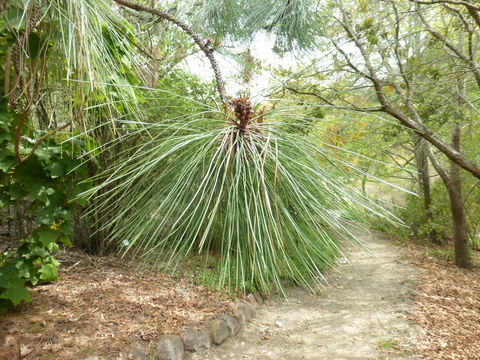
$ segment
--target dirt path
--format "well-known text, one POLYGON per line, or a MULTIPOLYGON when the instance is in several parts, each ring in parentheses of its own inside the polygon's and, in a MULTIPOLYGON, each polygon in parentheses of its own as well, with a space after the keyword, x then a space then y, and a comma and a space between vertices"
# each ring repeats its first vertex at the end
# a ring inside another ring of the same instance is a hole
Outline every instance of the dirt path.
POLYGON ((342 275, 336 275, 320 296, 312 296, 299 289, 291 289, 289 301, 279 298, 272 299, 270 305, 260 307, 255 321, 246 328, 241 335, 217 348, 202 358, 210 360, 231 359, 269 360, 326 359, 417 359, 411 342, 415 336, 421 333, 421 329, 407 322, 404 316, 410 312, 409 299, 414 291, 417 275, 416 270, 402 260, 401 249, 393 245, 376 233, 360 235, 373 254, 367 254, 362 249, 354 248, 347 251, 353 267, 346 264, 340 265, 342 275))

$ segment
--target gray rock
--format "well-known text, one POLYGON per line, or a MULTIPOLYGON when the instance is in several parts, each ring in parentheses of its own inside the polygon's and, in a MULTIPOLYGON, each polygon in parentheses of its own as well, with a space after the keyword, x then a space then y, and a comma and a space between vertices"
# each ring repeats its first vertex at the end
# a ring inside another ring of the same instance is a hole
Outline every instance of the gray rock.
POLYGON ((224 320, 227 325, 229 329, 229 336, 233 336, 237 334, 241 328, 242 326, 242 322, 233 317, 225 313, 221 313, 217 315, 217 319, 224 320))
POLYGON ((155 342, 155 354, 157 360, 184 360, 185 356, 184 345, 182 340, 179 336, 175 335, 164 335, 155 342))
POLYGON ((101 359, 96 356, 90 356, 90 357, 83 359, 86 360, 99 360, 101 359))
POLYGON ((212 340, 214 344, 218 345, 222 343, 228 338, 230 331, 228 326, 224 320, 216 319, 210 323, 210 333, 212 340))
POLYGON ((211 345, 210 337, 208 331, 203 329, 199 330, 187 329, 184 333, 183 337, 185 348, 185 350, 192 352, 201 352, 210 349, 211 345))
POLYGON ((261 292, 257 290, 257 291, 254 292, 253 295, 255 298, 258 304, 264 304, 266 297, 266 295, 261 293, 261 292))
POLYGON ((254 307, 258 306, 257 305, 257 301, 258 302, 255 296, 253 295, 255 294, 248 294, 245 299, 246 301, 247 302, 254 307))
POLYGON ((243 303, 239 303, 236 311, 236 315, 241 318, 243 316, 246 321, 250 321, 251 320, 255 317, 256 313, 255 308, 254 309, 250 304, 246 303, 241 302, 243 303))
POLYGON ((235 315, 237 320, 239 323, 240 328, 241 328, 245 327, 246 323, 246 319, 244 313, 240 313, 237 311, 235 315))
POLYGON ((145 352, 141 349, 134 349, 132 353, 132 359, 135 360, 147 360, 147 356, 145 352))

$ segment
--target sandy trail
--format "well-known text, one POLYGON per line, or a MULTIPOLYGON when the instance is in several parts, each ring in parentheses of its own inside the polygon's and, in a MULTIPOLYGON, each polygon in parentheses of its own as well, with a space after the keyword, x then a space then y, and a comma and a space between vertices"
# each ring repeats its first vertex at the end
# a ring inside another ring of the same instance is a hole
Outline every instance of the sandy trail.
POLYGON ((377 233, 358 234, 371 250, 372 255, 357 247, 348 249, 347 253, 353 267, 346 264, 340 265, 341 275, 336 274, 330 275, 330 286, 326 287, 319 296, 313 296, 300 289, 290 289, 289 299, 273 298, 270 303, 259 308, 256 319, 238 336, 230 340, 198 359, 218 360, 223 359, 277 360, 316 359, 418 359, 412 344, 415 337, 422 333, 421 329, 404 319, 411 312, 410 299, 414 291, 417 278, 417 271, 403 260, 402 250, 377 233))

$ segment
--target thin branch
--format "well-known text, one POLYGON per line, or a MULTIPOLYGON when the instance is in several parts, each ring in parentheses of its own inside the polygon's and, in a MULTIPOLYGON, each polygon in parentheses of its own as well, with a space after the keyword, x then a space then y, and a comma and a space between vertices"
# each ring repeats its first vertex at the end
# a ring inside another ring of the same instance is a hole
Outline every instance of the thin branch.
POLYGON ((69 122, 55 129, 51 130, 37 140, 31 150, 29 154, 22 158, 20 158, 19 162, 24 162, 30 158, 45 139, 46 139, 57 132, 62 130, 68 127, 73 123, 69 122))
POLYGON ((33 231, 30 231, 30 232, 23 234, 11 237, 8 237, 0 236, 0 240, 8 241, 12 241, 21 240, 25 238, 26 238, 31 235, 33 231))
POLYGON ((459 49, 454 45, 445 37, 441 34, 433 29, 429 22, 426 19, 421 11, 416 12, 425 26, 428 32, 434 37, 445 45, 449 49, 454 53, 456 57, 457 57, 467 64, 473 73, 478 86, 480 89, 480 70, 475 62, 467 56, 459 49))
POLYGON ((446 4, 442 4, 445 8, 453 12, 457 15, 464 25, 465 29, 467 29, 468 32, 472 32, 474 31, 471 27, 467 20, 465 18, 460 10, 454 7, 450 6, 446 4))
POLYGON ((471 3, 466 1, 456 0, 432 0, 428 1, 418 0, 409 0, 416 3, 429 5, 434 4, 445 4, 462 5, 468 8, 478 11, 480 11, 480 7, 476 6, 471 3))
MULTIPOLYGON (((395 118, 404 126, 413 130, 420 136, 433 145, 443 153, 451 160, 480 180, 480 166, 469 159, 440 138, 438 135, 424 125, 418 117, 416 111, 413 112, 414 120, 400 110, 391 105, 382 89, 382 82, 378 77, 371 60, 369 54, 362 43, 358 38, 353 30, 349 25, 350 21, 341 21, 337 19, 357 48, 360 52, 364 60, 365 66, 369 74, 368 78, 373 84, 379 102, 383 111, 395 118)), ((343 11, 344 19, 348 20, 348 14, 343 11)), ((340 47, 335 44, 337 49, 340 47)))
POLYGON ((432 164, 432 165, 438 174, 442 179, 442 181, 446 184, 450 184, 450 176, 440 163, 434 154, 430 146, 427 146, 427 154, 432 164))
POLYGON ((283 86, 283 88, 297 94, 302 95, 308 95, 316 97, 323 101, 328 105, 335 108, 346 110, 361 112, 379 112, 383 111, 381 107, 373 107, 365 108, 357 107, 352 104, 352 107, 344 106, 340 106, 335 104, 326 98, 319 94, 315 92, 306 91, 302 91, 288 86, 283 86))
POLYGON ((209 60, 215 76, 217 86, 217 90, 224 106, 227 107, 227 100, 225 88, 222 75, 217 62, 213 53, 214 49, 210 46, 208 42, 204 40, 186 24, 176 18, 167 12, 125 0, 113 0, 118 4, 137 11, 146 12, 168 21, 174 24, 192 38, 192 39, 198 46, 209 60))

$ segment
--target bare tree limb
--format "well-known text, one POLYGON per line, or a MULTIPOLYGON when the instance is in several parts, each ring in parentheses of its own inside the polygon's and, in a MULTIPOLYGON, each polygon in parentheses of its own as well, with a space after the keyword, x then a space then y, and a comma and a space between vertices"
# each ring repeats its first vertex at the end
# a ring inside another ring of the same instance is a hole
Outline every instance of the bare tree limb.
POLYGON ((354 106, 352 103, 352 107, 344 106, 337 105, 332 102, 323 96, 315 92, 311 91, 304 91, 288 86, 284 85, 283 88, 297 94, 302 95, 308 95, 316 97, 321 100, 325 102, 326 104, 330 106, 338 109, 354 111, 361 112, 381 112, 384 110, 380 107, 373 107, 365 108, 354 106))
POLYGON ((32 231, 29 232, 24 234, 23 234, 15 236, 10 237, 0 236, 0 240, 7 241, 16 241, 21 240, 28 237, 32 234, 32 231))
POLYGON ((445 4, 462 5, 468 8, 469 9, 474 9, 472 10, 480 11, 480 7, 476 6, 473 4, 467 1, 455 0, 432 0, 428 1, 418 0, 409 0, 416 3, 429 5, 432 4, 445 4))
POLYGON ((55 129, 49 131, 44 135, 42 136, 36 141, 29 154, 19 160, 21 163, 26 161, 27 160, 32 156, 43 141, 52 135, 72 125, 72 121, 67 123, 55 129))
POLYGON ((217 62, 213 53, 214 49, 204 40, 186 24, 168 13, 151 7, 146 6, 126 0, 112 0, 122 6, 141 12, 146 12, 158 17, 166 20, 174 24, 192 38, 192 39, 202 51, 208 59, 214 72, 217 86, 217 90, 224 106, 227 107, 227 98, 222 75, 217 62))
POLYGON ((430 146, 427 146, 427 154, 435 170, 442 179, 442 180, 445 184, 449 184, 450 182, 450 178, 447 172, 440 163, 434 154, 430 146))
POLYGON ((476 63, 448 40, 448 39, 438 32, 434 30, 428 21, 427 21, 420 10, 417 13, 425 26, 427 30, 430 34, 441 42, 449 49, 460 59, 469 66, 474 76, 478 86, 480 89, 480 70, 476 63))
MULTIPOLYGON (((349 21, 342 21, 337 19, 346 32, 348 36, 353 42, 360 52, 364 60, 365 66, 368 72, 368 78, 372 82, 379 102, 383 111, 395 118, 404 126, 415 131, 420 136, 433 145, 443 153, 451 160, 480 180, 480 166, 470 160, 450 145, 444 141, 436 134, 432 130, 428 129, 418 116, 415 110, 413 113, 414 120, 400 110, 391 105, 384 93, 383 89, 383 85, 374 68, 369 55, 363 44, 349 25, 349 21)), ((344 19, 348 20, 348 14, 343 11, 344 19)), ((337 45, 337 49, 340 47, 337 45)), ((480 72, 479 79, 480 81, 480 72)))

